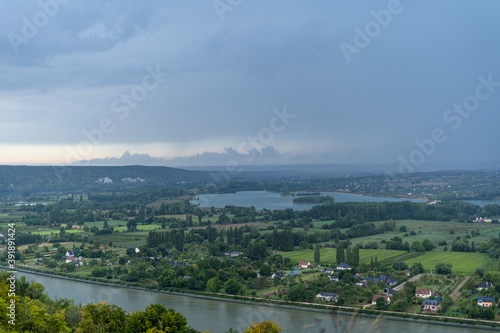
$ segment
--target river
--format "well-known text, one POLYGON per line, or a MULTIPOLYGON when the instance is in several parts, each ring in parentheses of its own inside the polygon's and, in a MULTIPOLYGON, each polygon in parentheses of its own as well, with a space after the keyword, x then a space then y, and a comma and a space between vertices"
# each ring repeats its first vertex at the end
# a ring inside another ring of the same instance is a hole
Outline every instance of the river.
MULTIPOLYGON (((270 210, 291 208, 295 210, 304 210, 312 208, 315 205, 307 204, 293 204, 293 197, 282 196, 278 193, 263 191, 239 191, 241 192, 218 194, 206 194, 195 197, 190 203, 204 207, 211 207, 222 208, 228 205, 247 207, 253 206, 260 211, 265 208, 270 210)), ((425 200, 385 197, 365 196, 363 195, 348 193, 327 192, 320 195, 328 195, 333 197, 336 202, 385 202, 383 201, 394 202, 408 201, 415 202, 425 202, 425 200)))
POLYGON ((283 333, 294 332, 347 332, 379 332, 390 333, 394 332, 437 333, 479 333, 485 330, 429 324, 422 322, 408 322, 391 319, 380 319, 357 316, 352 322, 352 329, 350 329, 352 316, 302 310, 277 308, 264 306, 203 299, 116 287, 103 286, 99 285, 22 272, 18 272, 17 276, 25 275, 30 280, 38 282, 44 285, 46 291, 51 298, 70 298, 81 304, 104 302, 117 305, 129 312, 143 310, 152 303, 160 303, 167 307, 171 307, 185 316, 189 325, 200 331, 224 332, 230 328, 237 329, 241 332, 253 322, 268 320, 273 320, 279 323, 283 328, 283 333))

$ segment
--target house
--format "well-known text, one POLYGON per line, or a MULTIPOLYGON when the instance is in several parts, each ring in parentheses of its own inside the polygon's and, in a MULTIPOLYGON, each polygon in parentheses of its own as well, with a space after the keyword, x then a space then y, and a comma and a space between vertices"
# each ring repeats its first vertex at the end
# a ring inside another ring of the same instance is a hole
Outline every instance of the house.
POLYGON ((184 278, 182 279, 186 280, 190 279, 190 276, 186 276, 188 275, 182 277, 184 278))
POLYGON ((362 280, 358 282, 355 284, 358 286, 365 287, 366 285, 366 281, 364 280, 362 280))
POLYGON ((330 275, 334 273, 332 272, 334 272, 332 268, 328 268, 323 272, 326 274, 330 274, 330 275))
POLYGON ((299 274, 300 272, 299 270, 295 270, 293 271, 286 276, 295 276, 299 274))
POLYGON ((397 284, 397 280, 395 278, 391 277, 387 278, 385 282, 386 282, 387 285, 391 286, 397 284))
POLYGON ((410 272, 411 273, 408 269, 405 269, 403 272, 408 276, 410 276, 410 272))
POLYGON ((439 301, 437 300, 424 300, 422 303, 423 310, 432 311, 437 311, 440 306, 439 301))
POLYGON ((381 281, 385 282, 387 278, 387 276, 385 275, 380 275, 380 281, 381 281))
POLYGON ((66 263, 70 263, 74 260, 77 260, 77 258, 73 257, 66 257, 65 259, 66 263))
POLYGON ((339 280, 339 278, 335 276, 331 276, 330 279, 332 282, 338 282, 339 280))
POLYGON ((78 256, 78 255, 80 252, 80 250, 74 250, 72 251, 67 251, 66 253, 66 257, 74 257, 78 256))
POLYGON ((307 268, 312 267, 311 263, 307 261, 299 261, 298 265, 300 269, 301 268, 307 268))
POLYGON ((279 271, 280 272, 273 273, 269 278, 269 280, 272 280, 276 278, 282 279, 285 275, 283 272, 279 271))
POLYGON ((492 307, 495 303, 495 298, 493 297, 478 296, 477 303, 478 306, 483 307, 492 307))
POLYGON ((394 295, 397 291, 392 288, 385 288, 383 292, 386 295, 390 297, 394 295))
POLYGON ((480 291, 484 289, 489 290, 491 288, 493 288, 493 286, 491 282, 479 282, 478 285, 477 290, 480 291))
POLYGON ((351 270, 351 268, 348 264, 344 263, 340 263, 337 267, 337 270, 351 270))
POLYGON ((242 254, 242 252, 241 252, 234 251, 230 253, 229 256, 234 257, 238 256, 242 254))
POLYGON ((316 297, 329 302, 336 302, 338 297, 338 294, 336 293, 325 292, 317 295, 316 297))
POLYGON ((372 305, 376 305, 376 300, 379 298, 384 298, 388 304, 389 302, 390 304, 390 298, 388 296, 384 295, 374 295, 372 299, 372 305))
POLYGON ((431 290, 429 289, 421 289, 417 288, 415 292, 415 296, 419 297, 420 298, 427 298, 431 296, 432 294, 431 290))

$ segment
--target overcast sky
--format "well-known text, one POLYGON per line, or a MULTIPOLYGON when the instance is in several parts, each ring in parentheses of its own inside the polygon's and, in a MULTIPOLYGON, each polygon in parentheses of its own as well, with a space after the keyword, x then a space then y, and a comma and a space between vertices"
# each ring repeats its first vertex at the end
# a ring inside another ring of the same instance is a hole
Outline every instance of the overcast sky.
POLYGON ((319 1, 277 0, 163 1, 42 0, 38 1, 0 1, 0 164, 65 164, 77 161, 137 154, 192 164, 222 164, 238 155, 248 164, 311 163, 406 163, 406 168, 437 162, 475 161, 479 164, 499 160, 500 124, 500 2, 496 0, 468 1, 411 0, 319 1))

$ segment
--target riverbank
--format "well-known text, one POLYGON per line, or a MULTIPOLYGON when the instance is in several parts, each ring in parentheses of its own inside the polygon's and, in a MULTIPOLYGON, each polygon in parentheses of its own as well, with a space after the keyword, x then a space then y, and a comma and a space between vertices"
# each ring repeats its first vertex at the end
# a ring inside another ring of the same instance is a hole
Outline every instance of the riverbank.
MULTIPOLYGON (((99 281, 82 279, 56 274, 48 273, 26 268, 19 268, 17 271, 48 277, 52 277, 77 282, 85 282, 105 287, 119 287, 139 291, 149 291, 154 293, 195 298, 213 301, 220 301, 252 305, 264 306, 272 308, 287 309, 314 312, 327 314, 332 313, 343 315, 356 317, 357 316, 371 318, 378 320, 384 319, 426 324, 441 325, 463 328, 468 328, 498 330, 500 322, 469 319, 461 319, 424 315, 413 315, 402 313, 387 311, 382 311, 349 307, 333 305, 309 303, 303 302, 294 302, 253 297, 205 292, 189 292, 167 291, 99 281)), ((8 268, 0 266, 3 270, 8 268)))

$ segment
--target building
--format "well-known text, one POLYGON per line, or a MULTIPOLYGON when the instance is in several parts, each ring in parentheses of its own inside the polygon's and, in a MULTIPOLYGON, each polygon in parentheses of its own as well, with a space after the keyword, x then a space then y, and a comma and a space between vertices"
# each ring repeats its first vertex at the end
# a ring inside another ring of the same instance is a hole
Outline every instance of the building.
POLYGON ((338 294, 336 293, 325 292, 318 294, 316 297, 329 302, 336 302, 338 297, 338 294))
POLYGON ((477 290, 480 291, 484 289, 489 290, 491 288, 493 288, 493 286, 491 282, 479 282, 478 285, 477 290))
POLYGON ((439 309, 440 305, 438 300, 424 300, 422 303, 423 310, 432 311, 436 311, 439 309))
POLYGON ((492 307, 495 303, 495 298, 493 297, 478 296, 477 303, 478 306, 483 307, 492 307))
POLYGON ((386 295, 390 297, 394 295, 397 291, 392 288, 385 288, 383 292, 386 295))
POLYGON ((66 257, 65 259, 66 263, 70 263, 74 261, 72 260, 77 260, 77 258, 73 257, 66 257))
POLYGON ((432 294, 431 290, 429 289, 421 289, 417 288, 415 292, 415 296, 419 297, 420 298, 427 298, 431 296, 432 294))
POLYGON ((387 285, 391 286, 397 284, 397 280, 395 278, 391 277, 387 278, 385 282, 386 282, 387 285))
POLYGON ((298 263, 299 268, 307 268, 312 267, 311 263, 307 261, 299 261, 299 265, 298 263))
POLYGON ((388 296, 384 295, 374 295, 372 299, 372 305, 376 305, 376 300, 379 298, 384 298, 389 305, 390 303, 390 298, 388 296))
POLYGON ((351 269, 350 265, 349 265, 345 263, 341 263, 337 266, 337 270, 351 270, 351 269))

